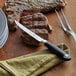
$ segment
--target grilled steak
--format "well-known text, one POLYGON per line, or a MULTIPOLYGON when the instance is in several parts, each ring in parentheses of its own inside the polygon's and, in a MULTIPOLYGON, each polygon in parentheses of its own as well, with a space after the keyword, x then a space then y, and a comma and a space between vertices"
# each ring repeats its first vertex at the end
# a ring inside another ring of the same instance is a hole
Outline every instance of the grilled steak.
POLYGON ((52 28, 51 27, 48 23, 48 20, 46 16, 41 13, 34 13, 36 12, 32 13, 31 12, 30 14, 28 9, 26 13, 25 9, 21 14, 20 18, 20 22, 28 28, 31 29, 31 28, 34 29, 45 29, 49 32, 51 32, 52 28))
POLYGON ((63 0, 6 0, 6 5, 5 3, 6 11, 6 12, 8 16, 9 26, 10 30, 14 31, 17 29, 13 26, 15 25, 14 20, 18 18, 19 19, 20 12, 24 10, 24 9, 27 10, 29 9, 30 11, 31 9, 35 12, 44 12, 44 13, 55 9, 56 8, 57 9, 61 7, 64 7, 65 5, 65 1, 63 0), (11 25, 11 26, 10 27, 10 25, 11 25))
MULTIPOLYGON (((49 28, 47 17, 41 13, 35 13, 31 14, 31 13, 28 15, 27 16, 28 12, 26 13, 27 12, 22 12, 20 20, 21 23, 32 31, 39 35, 40 36, 45 39, 48 39, 48 31, 49 33, 52 29, 49 28)), ((22 36, 21 37, 23 41, 27 44, 37 46, 39 45, 38 41, 37 41, 28 35, 24 32, 22 30, 22 36)), ((51 26, 50 25, 50 27, 51 27, 51 26)))

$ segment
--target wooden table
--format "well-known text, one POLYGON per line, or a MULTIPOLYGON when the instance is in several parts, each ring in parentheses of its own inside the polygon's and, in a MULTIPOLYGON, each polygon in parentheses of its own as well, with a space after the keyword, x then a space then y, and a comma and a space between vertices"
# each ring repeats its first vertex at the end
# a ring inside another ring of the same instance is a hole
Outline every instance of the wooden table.
MULTIPOLYGON (((66 43, 70 48, 70 52, 72 59, 71 61, 63 63, 56 67, 47 71, 47 72, 40 76, 76 76, 76 71, 75 73, 76 69, 76 58, 75 60, 76 54, 76 44, 71 36, 67 36, 63 31, 60 26, 60 24, 57 17, 55 13, 48 13, 47 15, 49 22, 49 23, 53 28, 52 34, 51 32, 49 35, 49 41, 50 41, 55 44, 58 45, 56 44, 62 43, 66 43)), ((9 37, 5 45, 1 50, 0 48, 0 60, 4 60, 7 59, 12 58, 26 54, 40 50, 46 48, 43 46, 37 48, 31 47, 31 49, 27 46, 21 43, 23 42, 20 40, 20 31, 19 29, 14 33, 9 33, 9 37)), ((75 11, 76 7, 76 0, 67 0, 68 4, 65 8, 64 10, 65 14, 66 15, 71 27, 72 27, 72 28, 76 33, 76 9, 75 11)), ((0 2, 0 6, 4 5, 1 3, 4 3, 4 0, 0 0, 1 1, 3 2, 0 2)))

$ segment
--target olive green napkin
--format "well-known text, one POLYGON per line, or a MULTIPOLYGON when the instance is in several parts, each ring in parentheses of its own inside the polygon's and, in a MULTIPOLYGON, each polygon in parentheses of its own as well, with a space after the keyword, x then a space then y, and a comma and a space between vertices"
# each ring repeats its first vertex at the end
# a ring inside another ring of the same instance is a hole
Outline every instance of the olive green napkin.
MULTIPOLYGON (((48 49, 44 49, 46 50, 41 51, 26 55, 11 59, 3 61, 0 61, 0 76, 38 76, 42 73, 53 67, 62 62, 64 61, 58 57, 54 54, 52 54, 48 49)), ((67 50, 69 50, 67 46, 63 44, 61 44, 57 46, 59 47, 67 52, 69 51, 67 50)))

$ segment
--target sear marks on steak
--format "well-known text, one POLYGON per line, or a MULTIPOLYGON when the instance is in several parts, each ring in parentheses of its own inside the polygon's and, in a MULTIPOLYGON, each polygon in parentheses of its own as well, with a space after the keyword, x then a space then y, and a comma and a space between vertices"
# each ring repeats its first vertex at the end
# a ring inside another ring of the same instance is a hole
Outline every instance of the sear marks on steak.
POLYGON ((13 25, 15 25, 14 21, 15 19, 19 19, 20 12, 24 10, 25 9, 26 10, 30 9, 31 11, 31 9, 35 12, 44 12, 44 13, 55 9, 59 9, 60 7, 64 7, 66 3, 65 2, 64 0, 6 0, 5 9, 6 7, 6 12, 8 16, 8 20, 9 28, 10 30, 15 31, 16 29, 17 28, 13 25))
MULTIPOLYGON (((35 13, 31 14, 31 13, 28 15, 26 15, 26 12, 22 12, 20 20, 21 24, 22 24, 26 27, 30 29, 32 31, 40 36, 45 39, 48 39, 48 34, 52 29, 49 28, 49 25, 51 27, 49 24, 48 26, 48 21, 46 16, 41 13, 35 13)), ((40 43, 28 35, 23 31, 22 32, 22 36, 21 37, 23 41, 27 44, 35 46, 38 46, 39 44, 40 43)))
POLYGON ((30 11, 26 12, 22 11, 24 12, 21 13, 20 22, 28 28, 31 29, 31 28, 34 29, 45 29, 49 32, 51 32, 52 28, 51 27, 48 23, 48 20, 46 16, 41 13, 31 13, 28 12, 30 11), (28 13, 30 14, 28 15, 27 16, 28 13))

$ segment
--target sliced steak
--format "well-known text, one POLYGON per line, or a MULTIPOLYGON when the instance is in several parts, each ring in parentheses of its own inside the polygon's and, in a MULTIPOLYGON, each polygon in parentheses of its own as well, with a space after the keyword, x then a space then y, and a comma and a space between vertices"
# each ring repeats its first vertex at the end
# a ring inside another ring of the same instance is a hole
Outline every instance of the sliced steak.
MULTIPOLYGON (((8 22, 10 30, 14 31, 17 29, 13 26, 15 25, 14 21, 15 19, 19 19, 20 12, 24 10, 25 9, 26 10, 30 9, 28 10, 33 10, 35 12, 45 12, 43 13, 54 10, 55 8, 59 9, 58 8, 66 6, 65 5, 65 1, 63 0, 6 0, 5 9, 6 7, 6 12, 8 16, 8 22), (11 25, 11 26, 10 27, 10 25, 11 25)), ((29 11, 29 13, 30 13, 30 12, 29 11)))

